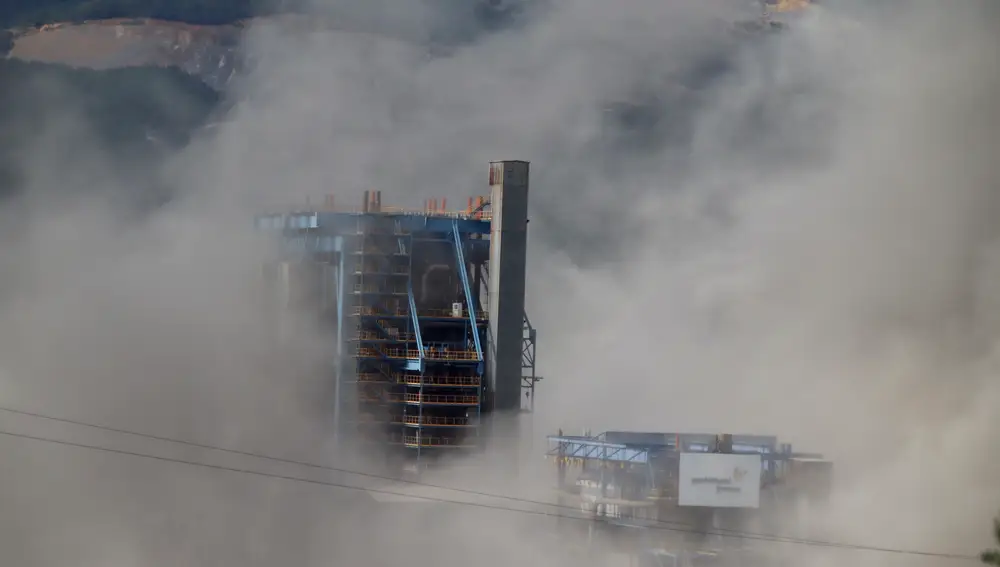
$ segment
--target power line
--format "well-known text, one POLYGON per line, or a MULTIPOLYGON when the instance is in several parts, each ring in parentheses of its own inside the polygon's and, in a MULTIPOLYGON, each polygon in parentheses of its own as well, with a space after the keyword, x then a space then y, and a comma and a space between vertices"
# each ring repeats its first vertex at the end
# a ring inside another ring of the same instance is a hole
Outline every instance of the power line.
MULTIPOLYGON (((342 468, 311 462, 279 457, 258 452, 241 450, 151 434, 60 417, 35 412, 0 406, 0 412, 3 412, 99 430, 214 451, 256 458, 269 461, 315 469, 432 488, 503 500, 544 506, 578 512, 578 508, 555 503, 549 503, 521 497, 441 485, 368 472, 342 468)), ((659 524, 683 526, 692 528, 697 527, 687 522, 660 520, 659 524)), ((745 532, 755 536, 774 538, 785 538, 786 536, 745 532)))
POLYGON ((228 448, 118 428, 58 417, 0 406, 0 412, 25 416, 116 433, 197 448, 251 457, 286 464, 321 470, 409 484, 518 502, 543 505, 574 510, 577 508, 562 505, 547 503, 519 497, 439 485, 373 473, 341 468, 305 461, 278 457, 257 452, 228 448))
MULTIPOLYGON (((135 457, 208 469, 329 487, 408 497, 428 501, 554 518, 591 522, 590 518, 564 515, 545 511, 520 509, 488 504, 447 499, 438 497, 406 494, 394 491, 278 474, 269 473, 242 468, 232 467, 118 449, 0 430, 0 435, 28 440, 113 454, 135 457)), ((923 556, 959 560, 979 561, 978 557, 974 556, 895 548, 891 548, 797 539, 778 539, 747 534, 739 535, 721 532, 687 530, 662 526, 649 526, 649 528, 665 531, 773 542, 796 544, 815 547, 827 547, 905 555, 923 556)), ((547 505, 542 502, 532 502, 536 504, 547 505)))
MULTIPOLYGON (((531 499, 456 487, 446 486, 368 472, 342 468, 305 461, 278 457, 262 453, 228 448, 185 440, 145 433, 23 410, 0 406, 0 412, 24 416, 127 435, 186 446, 256 458, 284 464, 288 464, 321 470, 438 489, 484 497, 542 506, 579 512, 577 507, 539 501, 531 499)), ((749 535, 777 541, 788 539, 797 540, 797 538, 775 534, 767 534, 717 528, 720 532, 730 532, 737 535, 749 535)), ((657 520, 655 524, 697 528, 692 523, 679 521, 657 520)))
MULTIPOLYGON (((84 427, 186 446, 256 458, 286 464, 290 464, 325 471, 334 472, 450 491, 484 497, 542 506, 579 512, 577 507, 539 501, 520 497, 436 484, 348 469, 299 460, 277 457, 263 453, 240 450, 134 431, 18 409, 0 406, 0 412, 4 412, 78 426, 84 427)), ((751 536, 778 542, 785 541, 800 543, 806 540, 789 536, 716 528, 717 531, 731 533, 734 537, 751 536)), ((688 522, 664 520, 655 520, 653 524, 665 526, 679 526, 695 529, 698 527, 688 522)), ((836 545, 832 542, 820 542, 826 545, 836 545)))
MULTIPOLYGON (((0 411, 79 426, 221 452, 235 454, 333 472, 337 472, 469 494, 473 495, 577 511, 574 507, 513 496, 439 485, 308 462, 283 458, 256 452, 238 450, 96 424, 0 406, 0 411)), ((684 522, 656 520, 654 529, 737 538, 820 546, 933 556, 957 559, 977 559, 972 556, 883 548, 817 540, 812 540, 774 534, 766 534, 736 530, 717 529, 717 532, 708 532, 691 529, 685 530, 664 527, 672 525, 696 528, 692 524, 684 522)), ((473 504, 466 502, 411 495, 389 491, 353 486, 332 484, 345 488, 458 504, 473 504)), ((196 466, 214 466, 195 462, 177 461, 196 466)), ((562 516, 555 514, 546 514, 558 517, 589 520, 585 518, 562 516)), ((502 510, 523 511, 511 508, 488 506, 502 510)), ((118 451, 94 446, 96 450, 118 451)), ((266 474, 248 470, 246 474, 266 474)), ((157 457, 141 454, 135 456, 157 457)), ((290 477, 285 480, 293 480, 297 477, 290 477)), ((57 439, 49 442, 60 443, 57 439)), ((12 434, 0 431, 0 434, 12 434)))

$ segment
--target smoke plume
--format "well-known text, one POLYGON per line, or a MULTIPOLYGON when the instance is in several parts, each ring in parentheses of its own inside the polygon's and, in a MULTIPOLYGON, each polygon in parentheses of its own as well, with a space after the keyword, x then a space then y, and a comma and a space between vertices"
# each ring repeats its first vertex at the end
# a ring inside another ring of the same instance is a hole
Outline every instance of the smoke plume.
MULTIPOLYGON (((161 435, 345 467, 332 445, 327 343, 304 320, 291 331, 301 350, 274 352, 259 307, 260 263, 267 250, 252 233, 252 213, 334 193, 350 205, 366 189, 381 189, 387 205, 414 206, 435 197, 457 204, 486 191, 486 163, 500 158, 532 161, 528 311, 539 332, 540 385, 535 416, 521 426, 519 475, 500 453, 459 463, 430 482, 545 500, 555 474, 539 465, 545 433, 629 429, 774 434, 836 461, 835 497, 809 533, 836 541, 969 554, 988 544, 988 520, 1000 506, 998 342, 1000 335, 1000 242, 996 233, 1000 115, 994 10, 985 2, 834 3, 813 10, 781 35, 739 33, 747 13, 733 2, 552 0, 500 6, 497 21, 441 3, 384 1, 355 4, 318 0, 310 27, 282 17, 252 23, 243 41, 253 68, 232 85, 224 121, 147 175, 174 188, 174 200, 147 218, 123 217, 118 198, 133 189, 97 144, 66 144, 87 135, 87 117, 67 97, 53 116, 21 142, 24 196, 7 205, 0 302, 0 405, 161 435)), ((579 562, 551 532, 552 519, 455 504, 374 505, 368 494, 3 437, 3 549, 11 565, 304 565, 469 562, 497 565, 579 562)), ((375 487, 382 483, 4 414, 2 429, 271 473, 375 487)), ((441 498, 531 510, 537 507, 439 490, 441 498)), ((856 551, 850 561, 882 565, 885 555, 856 551)), ((802 557, 819 566, 826 552, 806 548, 802 557)))

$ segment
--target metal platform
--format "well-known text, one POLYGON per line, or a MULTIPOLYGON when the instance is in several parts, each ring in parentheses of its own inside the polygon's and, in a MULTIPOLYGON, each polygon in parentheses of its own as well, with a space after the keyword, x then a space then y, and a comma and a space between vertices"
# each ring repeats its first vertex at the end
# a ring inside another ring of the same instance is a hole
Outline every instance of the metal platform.
MULTIPOLYGON (((670 453, 711 451, 717 434, 697 433, 657 433, 609 431, 593 436, 578 436, 552 435, 547 437, 549 447, 547 456, 555 457, 624 463, 646 463, 657 457, 670 453)), ((784 461, 792 459, 823 458, 817 453, 794 453, 790 444, 779 444, 777 437, 756 435, 732 435, 732 454, 760 454, 763 461, 784 461)))

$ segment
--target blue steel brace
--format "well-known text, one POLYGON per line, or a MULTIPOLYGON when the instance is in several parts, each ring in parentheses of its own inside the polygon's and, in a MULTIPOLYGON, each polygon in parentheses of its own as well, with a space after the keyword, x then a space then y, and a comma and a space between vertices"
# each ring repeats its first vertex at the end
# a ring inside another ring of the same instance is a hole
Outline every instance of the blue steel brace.
POLYGON ((420 360, 420 369, 423 369, 425 355, 421 337, 419 322, 411 280, 407 284, 407 289, 410 313, 414 327, 414 332, 418 348, 420 360))
POLYGON ((335 394, 334 417, 334 434, 335 442, 339 447, 341 427, 340 419, 341 399, 341 384, 343 380, 343 368, 344 364, 343 353, 344 338, 343 334, 344 306, 344 285, 345 253, 342 236, 337 236, 334 241, 334 247, 338 255, 337 280, 337 324, 336 364, 335 371, 335 394))
POLYGON ((650 462, 650 456, 649 449, 644 447, 630 447, 624 444, 612 443, 594 438, 566 436, 547 436, 551 448, 547 454, 580 459, 593 459, 608 462, 615 462, 645 464, 650 462))
POLYGON ((470 285, 465 262, 460 230, 458 221, 454 219, 452 229, 455 247, 457 267, 460 275, 464 290, 466 307, 471 326, 478 361, 483 362, 483 355, 479 335, 479 330, 477 325, 476 316, 470 285))

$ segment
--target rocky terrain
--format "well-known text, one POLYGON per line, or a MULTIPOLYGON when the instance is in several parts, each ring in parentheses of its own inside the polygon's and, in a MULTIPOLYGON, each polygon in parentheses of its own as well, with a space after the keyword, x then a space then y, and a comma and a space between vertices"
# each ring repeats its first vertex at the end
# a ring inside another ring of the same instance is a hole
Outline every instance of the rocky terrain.
POLYGON ((49 24, 36 28, 13 32, 8 57, 33 62, 56 63, 77 67, 96 69, 107 69, 138 66, 177 67, 201 79, 214 88, 221 89, 240 66, 239 47, 243 24, 206 26, 147 19, 118 19, 112 20, 49 24))
MULTIPOLYGON (((294 32, 310 30, 340 30, 379 34, 439 47, 467 41, 481 32, 508 25, 517 18, 518 8, 525 0, 484 0, 465 3, 447 18, 442 18, 438 28, 422 30, 419 24, 398 18, 388 22, 375 21, 361 10, 323 14, 292 12, 266 14, 227 23, 202 24, 152 18, 124 18, 53 22, 0 31, 0 56, 32 62, 61 64, 98 70, 139 66, 177 67, 201 79, 214 88, 221 89, 244 64, 240 48, 243 31, 250 26, 279 24, 283 30, 294 32)), ((453 0, 434 0, 448 4, 453 0)))

